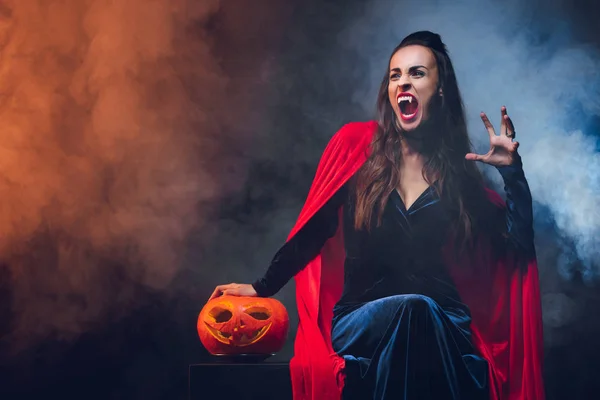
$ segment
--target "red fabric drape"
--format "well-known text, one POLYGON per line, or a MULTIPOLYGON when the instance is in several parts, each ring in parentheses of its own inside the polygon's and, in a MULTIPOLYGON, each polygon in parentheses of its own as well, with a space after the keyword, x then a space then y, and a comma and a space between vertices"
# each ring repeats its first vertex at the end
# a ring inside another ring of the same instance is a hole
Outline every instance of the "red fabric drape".
MULTIPOLYGON (((473 341, 480 355, 489 360, 490 400, 541 400, 545 398, 542 377, 542 324, 538 274, 535 258, 527 260, 519 254, 509 251, 499 259, 491 257, 491 243, 482 242, 469 260, 461 260, 461 266, 449 264, 462 299, 471 308, 473 341), (476 275, 460 273, 468 270, 482 271, 476 275), (465 268, 465 263, 473 263, 477 268, 465 268)), ((344 246, 341 223, 336 235, 326 242, 320 254, 296 275, 296 293, 299 322, 293 358, 290 363, 294 400, 330 400, 339 398, 344 384, 344 360, 333 351, 330 337, 333 305, 341 296, 343 284, 344 246)), ((377 128, 376 121, 348 123, 334 135, 324 152, 304 206, 288 238, 292 238, 306 223, 365 162, 373 134, 377 128)), ((505 206, 499 195, 489 189, 490 200, 500 207, 505 206)))

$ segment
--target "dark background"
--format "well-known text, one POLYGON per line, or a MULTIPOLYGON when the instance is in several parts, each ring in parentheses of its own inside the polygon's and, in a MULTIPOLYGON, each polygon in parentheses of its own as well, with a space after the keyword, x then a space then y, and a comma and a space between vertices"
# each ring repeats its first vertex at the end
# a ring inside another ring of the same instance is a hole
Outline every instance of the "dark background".
MULTIPOLYGON (((11 246, 3 246, 4 265, 0 269, 0 388, 9 400, 47 397, 105 399, 177 399, 186 397, 188 365, 211 359, 196 337, 196 316, 217 283, 250 282, 262 274, 289 231, 305 197, 322 150, 333 133, 345 122, 372 118, 375 91, 391 49, 404 36, 419 27, 441 32, 453 54, 468 113, 477 115, 481 107, 497 107, 509 101, 516 113, 526 173, 533 191, 536 214, 536 243, 540 257, 546 340, 545 374, 548 399, 593 399, 600 390, 600 346, 596 345, 600 331, 597 239, 589 237, 598 231, 598 133, 599 123, 597 59, 600 49, 599 6, 591 1, 560 2, 475 2, 295 1, 215 1, 195 14, 177 13, 179 32, 169 44, 173 75, 185 89, 184 114, 191 122, 179 131, 167 133, 173 141, 201 137, 211 143, 192 141, 195 154, 188 165, 207 173, 193 201, 193 222, 178 239, 174 272, 156 285, 131 272, 140 265, 144 272, 160 269, 136 241, 111 242, 111 249, 139 249, 134 255, 107 252, 72 229, 46 216, 25 236, 6 230, 11 246), (52 273, 68 281, 60 248, 67 241, 74 248, 84 248, 99 277, 77 285, 78 291, 61 284, 49 287, 43 285, 52 273), (547 169, 585 171, 589 175, 580 192, 559 210, 554 204, 566 200, 535 189, 549 185, 559 192, 569 177, 555 172, 543 173, 547 169), (62 312, 65 303, 81 303, 84 311, 102 302, 101 312, 82 322, 80 313, 62 312), (537 145, 545 140, 568 157, 541 164, 553 155, 537 145), (565 225, 561 218, 572 219, 590 212, 589 225, 565 225), (546 115, 556 116, 561 126, 555 133, 546 130, 546 115), (56 304, 56 309, 28 301, 43 290, 43 304, 56 304), (215 187, 211 196, 200 195, 209 182, 215 187), (94 287, 101 297, 88 295, 94 287), (486 51, 471 47, 484 43, 486 51), (578 142, 568 147, 561 140, 578 142), (560 52, 569 48, 582 53, 560 52), (578 129, 578 135, 562 134, 578 129), (498 89, 498 98, 488 96, 498 89)), ((292 281, 276 296, 288 307, 293 330, 284 349, 273 359, 290 360, 295 326, 294 286, 292 281)), ((1 4, 5 23, 16 23, 17 3, 1 4)), ((200 177, 182 167, 166 177, 184 175, 200 183, 200 177)), ((479 126, 470 133, 477 148, 485 147, 479 126)), ((151 186, 139 200, 162 193, 161 186, 151 186)), ((183 215, 160 221, 181 224, 189 217, 183 215)), ((3 198, 17 196, 16 191, 3 186, 3 198)), ((73 128, 58 124, 48 131, 66 132, 73 128)), ((167 157, 157 161, 158 169, 168 169, 167 157)), ((136 81, 145 76, 142 68, 133 71, 136 81)), ((492 185, 498 182, 492 171, 486 170, 492 185)), ((169 213, 157 207, 148 211, 152 213, 169 213)), ((169 246, 169 231, 160 245, 169 246)), ((144 119, 152 117, 148 107, 144 119)))

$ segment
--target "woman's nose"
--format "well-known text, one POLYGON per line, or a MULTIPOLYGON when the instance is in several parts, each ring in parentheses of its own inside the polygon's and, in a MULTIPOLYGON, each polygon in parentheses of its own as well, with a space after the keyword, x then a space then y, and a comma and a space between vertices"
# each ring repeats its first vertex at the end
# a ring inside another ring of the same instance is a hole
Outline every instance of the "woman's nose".
POLYGON ((411 87, 411 83, 409 78, 408 75, 402 75, 398 81, 397 80, 398 85, 402 91, 406 91, 405 90, 410 88, 411 87))
POLYGON ((399 86, 402 92, 404 92, 408 91, 411 87, 411 83, 409 82, 401 82, 400 81, 399 86))

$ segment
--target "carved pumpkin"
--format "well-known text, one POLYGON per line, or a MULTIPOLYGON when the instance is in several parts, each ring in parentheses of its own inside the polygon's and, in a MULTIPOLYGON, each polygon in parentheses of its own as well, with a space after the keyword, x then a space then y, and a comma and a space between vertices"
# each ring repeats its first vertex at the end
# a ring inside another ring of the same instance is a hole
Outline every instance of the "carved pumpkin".
POLYGON ((212 355, 266 354, 274 354, 282 348, 286 339, 289 327, 289 319, 288 314, 283 304, 272 298, 228 296, 221 296, 210 301, 204 306, 199 315, 197 323, 197 329, 201 342, 212 355))

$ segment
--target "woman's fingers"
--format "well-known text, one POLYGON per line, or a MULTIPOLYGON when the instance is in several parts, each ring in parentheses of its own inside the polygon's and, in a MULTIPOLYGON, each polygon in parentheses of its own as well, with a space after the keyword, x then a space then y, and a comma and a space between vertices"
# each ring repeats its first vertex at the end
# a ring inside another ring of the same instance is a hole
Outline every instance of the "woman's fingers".
POLYGON ((221 292, 220 286, 217 286, 212 293, 208 300, 209 301, 219 296, 221 292))
POLYGON ((220 285, 215 288, 209 299, 209 301, 215 298, 223 295, 240 296, 246 296, 253 297, 258 296, 254 288, 251 284, 245 284, 231 283, 224 285, 220 285))
POLYGON ((514 138, 516 133, 515 130, 514 125, 511 119, 508 115, 504 115, 503 120, 504 122, 505 120, 506 127, 506 131, 505 129, 506 135, 507 137, 514 138))
POLYGON ((481 112, 480 115, 481 118, 487 131, 490 137, 491 138, 495 136, 495 131, 492 125, 487 116, 484 112, 481 112))
POLYGON ((218 285, 214 290, 209 299, 209 301, 224 294, 224 292, 236 284, 227 284, 225 285, 218 285))
POLYGON ((468 153, 465 155, 465 159, 467 160, 474 161, 482 161, 484 157, 485 156, 474 153, 468 153))
POLYGON ((507 135, 507 128, 508 126, 506 118, 507 114, 507 110, 505 106, 502 106, 501 109, 501 118, 500 135, 507 135))
MULTIPOLYGON (((506 136, 510 138, 515 138, 515 129, 513 123, 511 119, 507 114, 507 110, 505 106, 501 106, 501 117, 500 136, 506 136)), ((482 120, 489 135, 490 139, 496 135, 495 129, 484 112, 481 112, 480 116, 482 120)))
POLYGON ((223 291, 223 295, 241 296, 256 297, 257 293, 254 288, 252 284, 235 284, 223 291))

